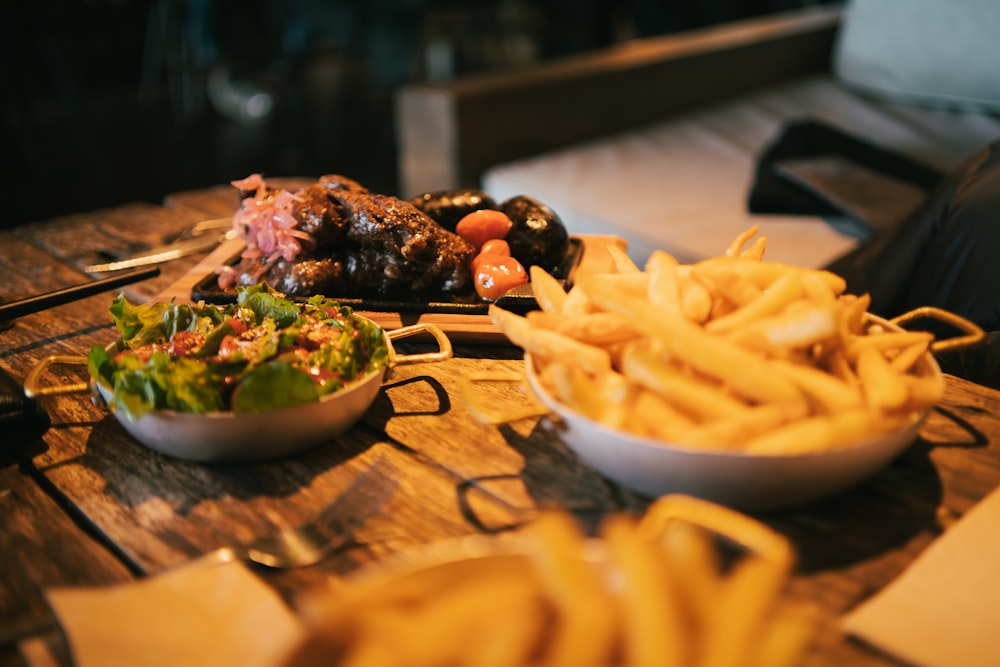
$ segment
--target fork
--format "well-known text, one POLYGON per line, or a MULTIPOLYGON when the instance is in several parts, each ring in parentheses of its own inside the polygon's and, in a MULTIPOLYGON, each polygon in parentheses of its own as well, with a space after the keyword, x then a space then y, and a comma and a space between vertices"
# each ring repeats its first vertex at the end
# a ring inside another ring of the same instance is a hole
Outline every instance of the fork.
POLYGON ((281 569, 303 567, 321 562, 348 543, 355 531, 370 517, 376 513, 392 495, 400 483, 398 469, 383 459, 379 459, 360 475, 340 496, 313 518, 298 526, 287 528, 273 535, 265 536, 245 545, 220 548, 209 556, 220 561, 245 560, 270 568, 281 569))

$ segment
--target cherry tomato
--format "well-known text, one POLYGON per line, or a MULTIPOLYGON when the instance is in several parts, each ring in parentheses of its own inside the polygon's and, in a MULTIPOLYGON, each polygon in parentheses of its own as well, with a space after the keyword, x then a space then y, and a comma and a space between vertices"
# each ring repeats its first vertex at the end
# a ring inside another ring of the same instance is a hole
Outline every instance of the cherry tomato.
POLYGON ((474 279, 476 292, 480 297, 491 301, 499 298, 512 288, 529 282, 529 277, 522 264, 512 257, 500 255, 479 255, 477 266, 474 272, 474 279))
POLYGON ((233 332, 233 335, 238 336, 246 331, 247 329, 246 325, 240 320, 235 318, 227 318, 227 322, 228 322, 233 332))
POLYGON ((471 212, 459 220, 455 230, 457 234, 476 247, 477 251, 488 241, 492 239, 503 239, 513 226, 511 219, 505 214, 499 211, 490 209, 482 209, 471 212))
POLYGON ((205 340, 205 336, 199 333, 188 331, 177 331, 171 338, 170 343, 171 353, 179 357, 184 357, 190 355, 204 344, 205 340))
POLYGON ((510 256, 510 248, 506 241, 501 239, 492 239, 484 243, 479 253, 471 260, 470 265, 471 272, 474 276, 477 272, 480 259, 485 256, 510 256))
POLYGON ((217 354, 220 358, 229 359, 240 353, 240 347, 239 342, 235 336, 227 335, 221 340, 217 354))
POLYGON ((503 239, 490 239, 483 244, 479 254, 492 255, 511 256, 511 252, 510 247, 507 241, 503 239))

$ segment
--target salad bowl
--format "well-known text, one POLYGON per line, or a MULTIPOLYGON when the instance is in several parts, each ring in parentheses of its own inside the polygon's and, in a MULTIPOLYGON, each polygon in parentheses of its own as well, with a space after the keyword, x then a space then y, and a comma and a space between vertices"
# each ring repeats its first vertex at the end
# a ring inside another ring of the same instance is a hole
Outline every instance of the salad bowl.
MULTIPOLYGON (((90 392, 95 404, 107 407, 126 431, 146 447, 172 457, 200 462, 251 461, 284 457, 327 442, 346 431, 358 421, 373 403, 382 385, 394 368, 401 365, 442 361, 452 357, 451 340, 434 324, 419 324, 388 331, 355 312, 349 316, 379 335, 384 343, 386 355, 379 363, 365 362, 360 371, 340 388, 303 402, 247 411, 228 409, 193 412, 177 409, 154 408, 130 413, 128 401, 120 400, 111 380, 93 371, 95 351, 89 356, 50 356, 39 361, 30 371, 25 381, 25 394, 32 396, 90 392), (86 383, 54 385, 43 380, 49 368, 57 364, 87 364, 92 367, 90 381, 86 383), (437 346, 437 351, 415 354, 401 354, 396 352, 392 342, 418 335, 431 335, 437 346)), ((95 356, 111 359, 128 348, 120 338, 102 349, 105 354, 95 356)))

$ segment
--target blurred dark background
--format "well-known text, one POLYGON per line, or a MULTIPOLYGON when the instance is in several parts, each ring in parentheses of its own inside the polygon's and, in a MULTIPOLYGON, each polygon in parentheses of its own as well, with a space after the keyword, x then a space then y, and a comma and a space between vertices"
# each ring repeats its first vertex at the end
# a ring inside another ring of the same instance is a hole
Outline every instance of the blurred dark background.
POLYGON ((257 171, 272 176, 316 176, 332 172, 343 173, 380 192, 396 193, 396 159, 391 92, 409 81, 435 80, 519 66, 602 47, 626 39, 656 35, 813 4, 805 0, 717 0, 652 2, 645 0, 174 0, 43 0, 7 3, 0 27, 0 72, 3 95, 2 151, 3 166, 1 227, 136 200, 159 202, 169 192, 221 184, 257 171))

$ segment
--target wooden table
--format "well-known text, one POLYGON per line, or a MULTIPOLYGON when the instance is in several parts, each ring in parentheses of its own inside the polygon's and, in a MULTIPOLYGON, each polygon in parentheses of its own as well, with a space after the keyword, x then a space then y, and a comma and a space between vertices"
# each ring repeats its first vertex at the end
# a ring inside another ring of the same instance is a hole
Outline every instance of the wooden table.
MULTIPOLYGON (((431 366, 400 366, 357 427, 326 445, 286 460, 246 464, 200 464, 171 459, 144 449, 127 435, 111 415, 77 395, 42 399, 54 424, 35 442, 0 447, 0 641, 0 664, 21 664, 16 641, 39 633, 59 645, 43 594, 46 587, 115 584, 166 571, 221 546, 248 541, 299 521, 344 490, 376 457, 387 457, 403 471, 403 483, 386 508, 357 533, 359 544, 312 568, 259 574, 289 599, 304 588, 396 550, 462 534, 500 532, 542 508, 565 508, 592 522, 610 511, 642 512, 650 500, 613 484, 586 466, 535 419, 497 428, 477 423, 458 398, 459 381, 468 374, 518 371, 521 353, 510 345, 457 345, 454 359, 431 366)), ((917 443, 885 470, 846 494, 802 508, 758 517, 791 539, 799 554, 790 596, 819 606, 822 629, 804 665, 880 665, 893 664, 838 632, 838 617, 895 578, 933 539, 1000 483, 1000 393, 950 376, 944 401, 929 418, 917 443)), ((6 301, 87 281, 83 267, 99 258, 99 250, 125 252, 159 243, 197 220, 232 215, 237 195, 229 185, 171 196, 161 206, 134 204, 61 218, 0 232, 0 294, 6 301)), ((21 318, 0 334, 0 365, 19 381, 45 355, 82 353, 115 337, 107 309, 113 294, 104 294, 21 318)), ((160 277, 124 289, 133 301, 180 293, 205 268, 204 255, 164 264, 160 277)), ((519 395, 497 387, 496 405, 514 405, 519 395)), ((85 380, 78 370, 66 369, 62 380, 85 380)))

